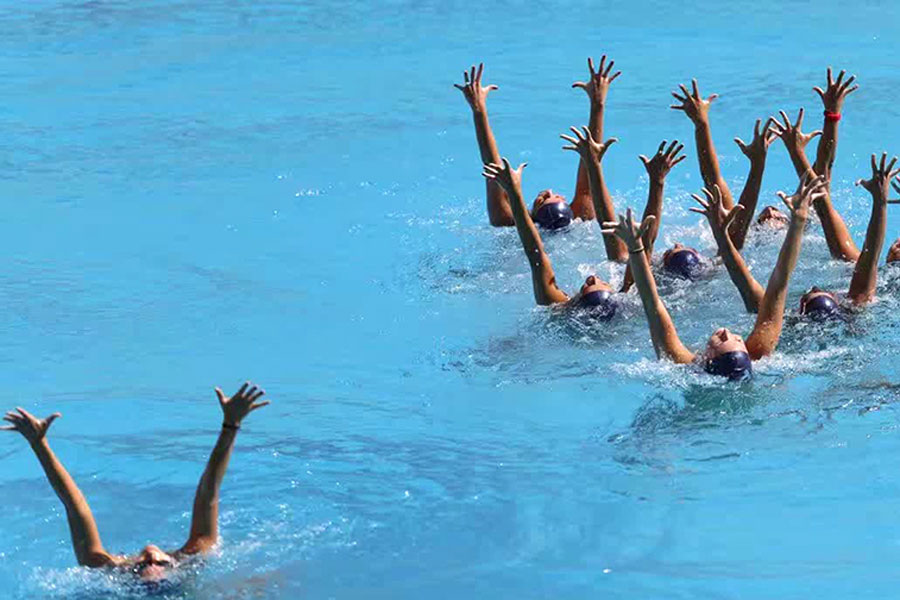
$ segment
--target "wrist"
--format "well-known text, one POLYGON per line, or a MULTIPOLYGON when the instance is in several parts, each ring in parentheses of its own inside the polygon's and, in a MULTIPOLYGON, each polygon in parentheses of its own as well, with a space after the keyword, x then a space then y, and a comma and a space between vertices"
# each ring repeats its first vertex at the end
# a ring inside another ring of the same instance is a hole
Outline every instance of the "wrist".
POLYGON ((223 420, 221 427, 223 431, 230 431, 237 432, 240 428, 240 423, 238 422, 236 423, 230 422, 226 419, 227 420, 223 420))

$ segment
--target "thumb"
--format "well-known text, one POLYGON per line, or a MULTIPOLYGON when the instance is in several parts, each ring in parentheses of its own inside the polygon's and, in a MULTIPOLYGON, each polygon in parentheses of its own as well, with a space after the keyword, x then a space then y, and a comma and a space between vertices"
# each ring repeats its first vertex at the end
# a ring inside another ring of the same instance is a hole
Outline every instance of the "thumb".
POLYGON ((220 388, 216 387, 215 392, 218 398, 220 405, 224 406, 226 403, 227 398, 223 392, 220 388))
POLYGON ((60 412, 56 412, 47 417, 45 421, 46 421, 46 426, 49 427, 54 421, 62 416, 60 412))

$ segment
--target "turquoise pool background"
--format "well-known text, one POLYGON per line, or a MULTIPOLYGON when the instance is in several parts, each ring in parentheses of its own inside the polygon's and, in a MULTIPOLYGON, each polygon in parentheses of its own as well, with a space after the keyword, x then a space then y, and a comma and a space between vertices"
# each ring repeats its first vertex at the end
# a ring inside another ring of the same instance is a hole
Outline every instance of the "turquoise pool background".
MULTIPOLYGON (((720 93, 711 118, 724 174, 738 193, 748 165, 730 138, 749 136, 755 118, 806 106, 808 129, 821 126, 821 105, 810 87, 823 84, 826 64, 850 69, 862 86, 846 104, 835 173, 835 200, 861 244, 869 212, 868 194, 853 186, 873 151, 899 151, 897 6, 890 4, 756 2, 699 7, 674 3, 439 3, 33 2, 0 5, 2 268, 0 273, 2 405, 65 414, 51 430, 52 445, 86 492, 108 548, 128 553, 149 542, 175 548, 186 536, 192 494, 221 420, 212 386, 234 390, 246 377, 265 385, 273 404, 245 422, 222 493, 222 552, 168 595, 174 598, 886 598, 895 595, 900 547, 897 386, 900 278, 882 269, 877 302, 866 313, 821 330, 790 318, 779 353, 759 365, 754 383, 739 388, 654 360, 638 300, 630 296, 616 321, 602 327, 533 307, 527 269, 514 231, 487 228, 479 163, 468 107, 452 85, 472 62, 486 61, 485 81, 501 85, 488 102, 502 154, 527 162, 526 195, 547 187, 571 195, 576 156, 560 151, 558 134, 587 120, 587 98, 569 84, 585 77, 585 57, 609 53, 624 73, 610 92, 606 132, 619 138, 604 164, 618 206, 643 207, 647 186, 637 154, 652 152, 661 139, 683 139, 690 158, 670 174, 662 233, 665 242, 686 241, 711 255, 712 241, 688 205, 699 184, 690 123, 669 107, 671 89, 695 75, 704 93, 720 93)), ((9 434, 0 439, 0 596, 15 598, 115 598, 135 595, 118 581, 75 568, 63 512, 24 442, 9 434)), ((696 346, 718 325, 747 333, 752 322, 722 270, 693 288, 666 281, 661 287, 684 340, 696 346)), ((562 287, 572 291, 590 271, 618 282, 622 270, 605 262, 596 225, 582 224, 546 240, 562 287)), ((830 261, 819 228, 811 228, 791 286, 790 305, 812 284, 845 290, 850 268, 830 261)), ((779 141, 770 152, 760 207, 797 181, 779 141)), ((746 255, 764 281, 780 244, 778 235, 753 235, 746 255)), ((887 244, 898 236, 898 213, 891 208, 887 244)))

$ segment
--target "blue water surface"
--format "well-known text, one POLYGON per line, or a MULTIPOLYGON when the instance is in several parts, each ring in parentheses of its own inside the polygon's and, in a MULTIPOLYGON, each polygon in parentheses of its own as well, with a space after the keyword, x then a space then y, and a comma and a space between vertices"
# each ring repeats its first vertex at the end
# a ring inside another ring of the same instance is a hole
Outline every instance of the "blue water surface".
MULTIPOLYGON (((821 126, 821 105, 811 86, 823 85, 826 64, 851 70, 861 86, 844 107, 833 196, 861 245, 870 209, 868 194, 852 183, 867 173, 870 152, 900 152, 898 5, 887 3, 587 3, 54 1, 2 2, 0 134, 3 268, 0 272, 2 406, 64 414, 50 432, 51 443, 87 495, 108 549, 132 553, 148 542, 175 548, 185 540, 194 489, 222 419, 211 388, 235 389, 247 377, 264 385, 273 404, 245 421, 223 489, 219 553, 155 597, 212 598, 879 598, 894 597, 900 559, 898 373, 900 278, 883 268, 875 305, 846 322, 819 328, 790 318, 778 353, 758 363, 755 381, 738 387, 655 359, 638 298, 630 294, 616 319, 605 326, 533 306, 528 270, 515 231, 488 228, 470 109, 452 85, 472 62, 486 61, 485 82, 501 85, 488 104, 502 154, 526 162, 525 194, 549 187, 572 194, 577 156, 561 151, 558 134, 587 121, 587 100, 571 83, 586 76, 585 57, 609 53, 624 73, 610 92, 605 133, 619 137, 604 163, 617 206, 643 208, 647 182, 637 154, 651 154, 662 139, 683 139, 689 158, 669 175, 660 247, 681 240, 712 256, 714 244, 699 216, 686 211, 700 184, 690 121, 669 107, 674 86, 697 76, 703 93, 719 93, 711 122, 724 173, 737 194, 749 167, 731 138, 749 139, 754 119, 806 106, 808 130, 821 126)), ((63 511, 24 441, 9 433, 0 438, 0 598, 127 598, 147 595, 106 574, 76 568, 63 511)), ((684 341, 696 348, 719 325, 746 335, 753 323, 722 268, 694 286, 662 281, 661 289, 684 341)), ((545 240, 561 286, 573 292, 589 272, 620 282, 623 268, 605 261, 597 224, 582 223, 545 240)), ((791 286, 790 309, 811 284, 845 291, 852 267, 830 260, 821 230, 811 226, 791 286)), ((797 183, 780 141, 770 151, 760 207, 797 183)), ((756 276, 765 282, 781 242, 780 234, 754 233, 745 252, 756 276)), ((891 208, 887 244, 897 236, 900 216, 891 208)))

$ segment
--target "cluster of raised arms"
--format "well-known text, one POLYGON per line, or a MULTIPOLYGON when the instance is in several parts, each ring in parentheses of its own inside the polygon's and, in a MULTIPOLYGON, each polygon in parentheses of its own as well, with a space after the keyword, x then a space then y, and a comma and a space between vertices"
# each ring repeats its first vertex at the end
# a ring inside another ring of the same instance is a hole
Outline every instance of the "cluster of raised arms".
MULTIPOLYGON (((487 117, 486 97, 497 85, 482 85, 483 63, 463 73, 464 83, 454 85, 462 91, 472 110, 487 188, 487 209, 492 226, 515 226, 530 266, 535 300, 540 305, 582 306, 603 321, 616 314, 617 300, 613 287, 593 275, 587 277, 578 294, 571 297, 558 287, 550 259, 544 247, 540 232, 564 229, 574 220, 597 221, 601 227, 607 260, 627 264, 620 293, 635 287, 641 299, 657 356, 679 363, 698 363, 708 372, 740 381, 752 375, 752 361, 774 352, 782 331, 788 284, 798 258, 810 206, 816 211, 832 258, 855 263, 845 300, 856 307, 866 305, 873 297, 877 279, 877 265, 885 240, 887 204, 900 202, 889 199, 890 184, 900 193, 897 158, 871 156, 871 178, 856 182, 872 195, 872 210, 862 250, 858 250, 841 215, 831 202, 830 179, 836 151, 838 127, 845 98, 859 88, 842 70, 835 79, 829 66, 825 88, 814 87, 824 106, 824 128, 810 133, 802 133, 803 108, 793 123, 783 110, 779 118, 757 119, 749 143, 733 138, 750 163, 750 170, 737 204, 721 172, 711 133, 709 111, 717 95, 701 96, 696 79, 671 94, 677 102, 669 107, 683 112, 693 122, 699 168, 704 185, 691 210, 705 216, 717 245, 718 253, 748 312, 757 314, 755 325, 746 340, 722 327, 713 332, 704 350, 696 354, 683 345, 658 291, 650 262, 661 222, 665 178, 671 169, 685 158, 681 142, 663 140, 652 157, 639 156, 649 176, 649 195, 640 223, 635 220, 630 209, 617 216, 600 163, 617 138, 603 138, 604 110, 610 85, 621 75, 603 55, 598 68, 588 59, 589 78, 572 86, 586 91, 590 102, 588 126, 570 128, 571 134, 559 136, 568 143, 562 149, 577 152, 580 156, 574 197, 570 206, 562 196, 547 189, 539 193, 529 211, 521 187, 524 163, 514 169, 500 154, 487 117), (757 227, 787 229, 784 241, 766 287, 755 281, 741 254, 756 210, 769 145, 778 137, 783 141, 800 181, 793 195, 777 192, 787 210, 767 205, 755 221, 757 227), (820 137, 815 162, 810 164, 804 148, 815 137, 820 137)), ((663 269, 674 276, 694 280, 711 266, 696 250, 677 243, 662 255, 663 269)), ((802 296, 798 312, 816 320, 838 316, 843 309, 838 295, 814 286, 802 296)), ((900 263, 900 238, 889 248, 887 263, 900 263)))
POLYGON ((123 556, 112 554, 102 544, 98 528, 86 499, 50 447, 46 437, 50 426, 62 415, 55 413, 44 419, 40 419, 21 408, 7 412, 3 420, 10 424, 2 426, 0 430, 20 433, 27 440, 43 468, 47 478, 65 508, 74 551, 79 565, 96 568, 107 567, 130 572, 144 581, 157 582, 166 578, 174 568, 192 556, 207 552, 215 546, 218 538, 218 512, 219 492, 237 434, 245 417, 252 412, 269 404, 269 401, 259 401, 266 392, 247 382, 232 397, 227 397, 220 388, 215 389, 223 415, 221 431, 196 490, 189 536, 183 546, 177 550, 166 552, 154 545, 148 545, 135 556, 123 556))

